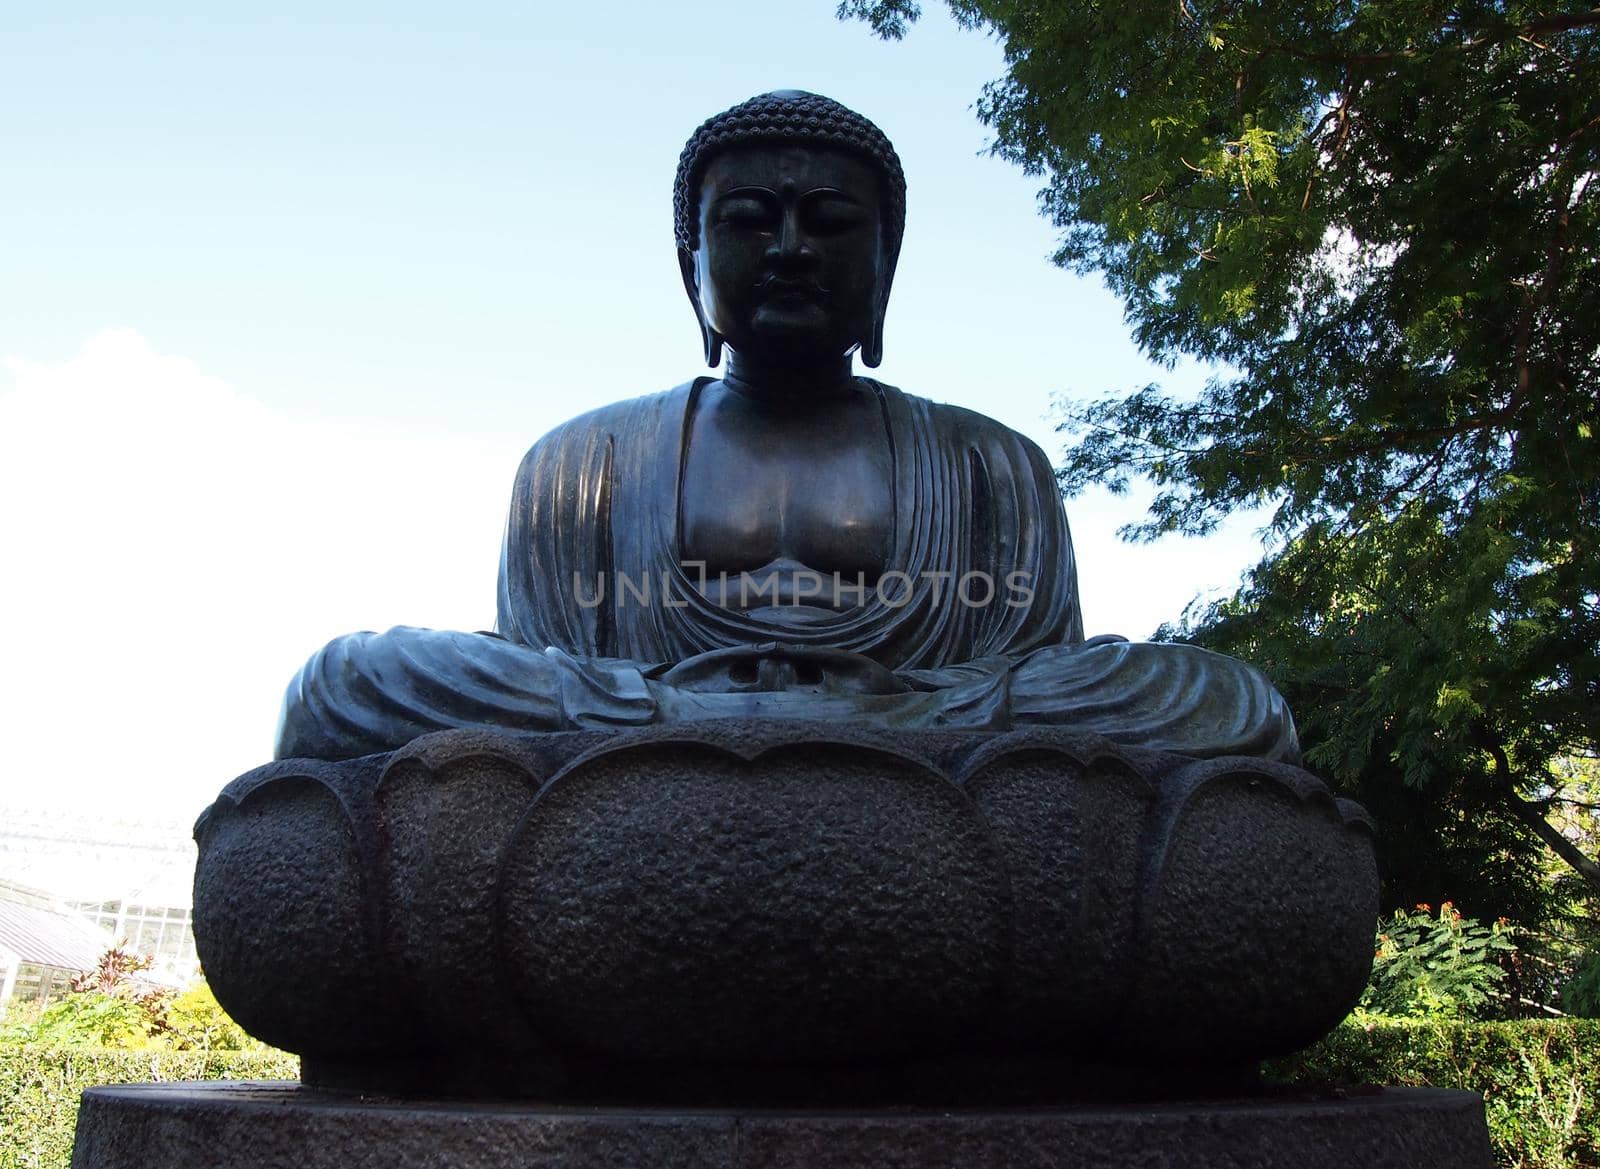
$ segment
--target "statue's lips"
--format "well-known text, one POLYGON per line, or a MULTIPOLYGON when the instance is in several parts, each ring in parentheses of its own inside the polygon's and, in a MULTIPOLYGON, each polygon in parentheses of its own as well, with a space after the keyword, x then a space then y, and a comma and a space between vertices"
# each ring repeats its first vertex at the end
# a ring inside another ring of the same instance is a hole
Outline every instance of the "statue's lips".
POLYGON ((831 295, 829 290, 812 281, 768 276, 757 285, 757 291, 765 303, 783 305, 806 305, 824 303, 831 295))

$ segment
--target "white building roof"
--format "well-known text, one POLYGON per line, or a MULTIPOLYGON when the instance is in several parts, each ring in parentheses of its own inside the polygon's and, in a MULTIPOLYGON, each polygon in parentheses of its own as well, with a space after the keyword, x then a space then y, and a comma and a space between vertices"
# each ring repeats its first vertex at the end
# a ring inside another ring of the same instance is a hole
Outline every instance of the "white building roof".
POLYGON ((36 964, 82 971, 94 969, 103 953, 115 943, 112 935, 38 891, 0 880, 0 954, 25 964, 36 964))

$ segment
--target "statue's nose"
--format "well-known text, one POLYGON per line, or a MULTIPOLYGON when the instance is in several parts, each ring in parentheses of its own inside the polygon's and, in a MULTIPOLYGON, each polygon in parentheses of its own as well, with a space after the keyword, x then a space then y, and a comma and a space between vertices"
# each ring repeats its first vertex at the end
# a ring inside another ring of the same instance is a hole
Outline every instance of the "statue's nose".
POLYGON ((767 251, 767 260, 781 270, 797 270, 813 266, 817 258, 808 235, 799 221, 793 209, 786 211, 767 251))

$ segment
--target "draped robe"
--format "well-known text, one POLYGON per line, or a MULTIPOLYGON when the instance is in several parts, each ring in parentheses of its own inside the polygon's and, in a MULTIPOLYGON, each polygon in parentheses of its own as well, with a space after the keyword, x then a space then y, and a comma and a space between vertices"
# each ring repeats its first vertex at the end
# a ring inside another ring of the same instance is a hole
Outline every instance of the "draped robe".
POLYGON ((1298 756, 1292 723, 1277 691, 1253 668, 1190 646, 1130 644, 1116 637, 1084 641, 1071 539, 1050 466, 1035 444, 989 418, 860 378, 879 403, 892 454, 892 553, 884 576, 858 593, 864 602, 802 622, 774 625, 770 611, 722 606, 701 593, 702 567, 680 558, 680 482, 694 405, 708 378, 669 391, 608 406, 567 422, 534 444, 517 473, 502 554, 496 634, 399 628, 338 638, 312 658, 290 686, 280 726, 277 756, 345 757, 392 748, 428 731, 468 725, 547 731, 753 715, 999 729, 1025 723, 1068 726, 1140 745, 1211 755, 1298 756), (675 686, 666 672, 697 655, 755 646, 817 654, 826 675, 819 684, 761 693, 675 686), (893 671, 893 686, 852 686, 848 654, 893 671))

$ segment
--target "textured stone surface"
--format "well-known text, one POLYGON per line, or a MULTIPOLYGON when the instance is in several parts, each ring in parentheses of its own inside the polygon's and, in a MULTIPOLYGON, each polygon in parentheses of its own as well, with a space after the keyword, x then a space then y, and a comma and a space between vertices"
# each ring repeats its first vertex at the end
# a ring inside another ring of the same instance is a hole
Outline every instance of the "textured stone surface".
POLYGON ((1153 826, 1157 836, 1145 859, 1143 912, 1125 1027, 1146 1037, 1156 1051, 1182 1056, 1204 1046, 1220 1058, 1259 1056, 1264 1046, 1285 1052, 1300 1048, 1332 1028, 1345 1008, 1316 993, 1284 994, 1281 979, 1291 969, 1307 988, 1333 988, 1353 976, 1352 957, 1371 948, 1374 907, 1369 890, 1348 878, 1371 860, 1370 842, 1327 830, 1326 789, 1310 774, 1283 766, 1247 760, 1218 760, 1192 764, 1167 780, 1153 826))
POLYGON ((204 939, 204 965, 210 982, 228 989, 229 1013, 252 1034, 281 1047, 303 1043, 309 1023, 322 1043, 344 1051, 379 1052, 394 1041, 395 1012, 385 1008, 385 976, 380 966, 382 899, 371 894, 378 867, 369 794, 377 761, 368 760, 335 766, 301 761, 298 766, 268 765, 231 784, 217 815, 207 815, 195 877, 194 929, 204 939))
POLYGON ((927 767, 887 752, 811 744, 774 748, 754 766, 739 756, 700 744, 648 745, 606 753, 547 786, 505 855, 501 929, 509 977, 540 1030, 607 1057, 721 1062, 841 1060, 921 1054, 973 1045, 1006 966, 1008 908, 1003 861, 961 790, 927 767))
POLYGON ((1047 1108, 1001 1111, 844 1110, 826 1113, 720 1110, 616 1109, 429 1102, 385 1103, 324 1095, 293 1086, 209 1083, 98 1088, 84 1093, 72 1169, 501 1169, 902 1169, 1105 1169, 1110 1166, 1226 1166, 1230 1169, 1489 1169, 1493 1165, 1479 1097, 1463 1092, 1398 1088, 1344 1099, 1285 1099, 1117 1108, 1047 1108))
POLYGON ((818 1100, 894 1098, 911 1085, 973 1081, 1042 1059, 1047 1083, 1089 1085, 1106 1064, 1158 1067, 1171 1085, 1238 1085, 1241 1067, 1310 1042, 1346 1013, 1367 977, 1378 881, 1365 816, 1300 769, 1251 759, 1209 760, 1119 748, 1100 738, 1053 732, 890 731, 776 720, 545 736, 446 731, 392 753, 339 764, 283 761, 232 783, 197 826, 196 934, 201 956, 221 1002, 252 1031, 304 1056, 306 1081, 324 1086, 407 1092, 563 1094, 612 1099, 804 1101, 809 1081, 827 1083, 818 1100), (943 1061, 949 1076, 906 1070, 943 1061))

